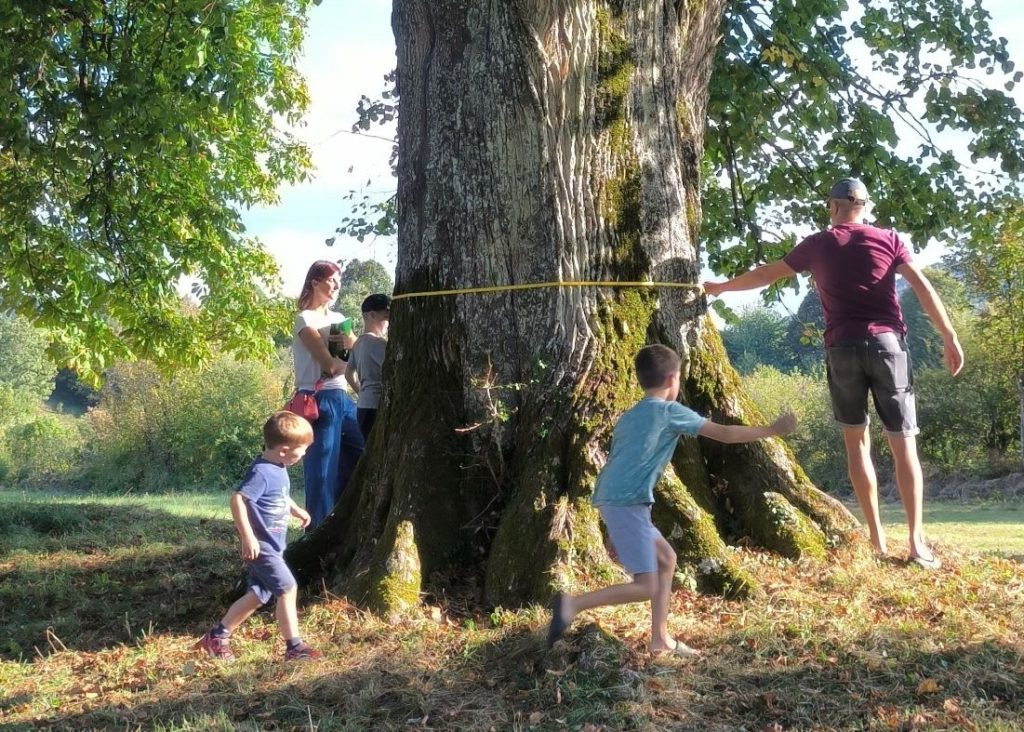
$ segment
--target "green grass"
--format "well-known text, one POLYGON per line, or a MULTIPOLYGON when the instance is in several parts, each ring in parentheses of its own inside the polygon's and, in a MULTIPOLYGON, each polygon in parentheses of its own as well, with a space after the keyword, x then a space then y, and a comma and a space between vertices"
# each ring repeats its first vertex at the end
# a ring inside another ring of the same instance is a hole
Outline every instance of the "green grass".
POLYGON ((653 659, 645 652, 649 610, 639 605, 586 612, 554 650, 544 648, 547 612, 537 607, 489 612, 427 606, 393 626, 335 597, 305 598, 299 614, 305 637, 325 653, 324 661, 292 666, 281 661, 283 647, 269 611, 257 614, 232 639, 239 661, 224 665, 198 655, 194 641, 223 611, 241 567, 224 494, 112 498, 0 492, 0 729, 107 730, 410 730, 711 730, 1024 730, 1024 569, 1018 562, 974 551, 994 530, 1013 532, 1012 507, 928 505, 929 531, 941 541, 944 569, 930 573, 901 562, 876 562, 863 544, 839 549, 822 562, 793 562, 747 548, 736 551, 739 562, 763 583, 763 594, 745 603, 675 591, 670 628, 706 656, 694 664, 653 659), (941 527, 962 526, 963 546, 941 527))
MULTIPOLYGON (((930 538, 946 544, 968 547, 982 554, 991 554, 1020 559, 1024 557, 1024 506, 1016 503, 1000 502, 966 504, 926 502, 923 510, 926 535, 930 538)), ((882 519, 894 549, 897 542, 905 542, 907 537, 906 518, 901 503, 881 505, 882 519)))

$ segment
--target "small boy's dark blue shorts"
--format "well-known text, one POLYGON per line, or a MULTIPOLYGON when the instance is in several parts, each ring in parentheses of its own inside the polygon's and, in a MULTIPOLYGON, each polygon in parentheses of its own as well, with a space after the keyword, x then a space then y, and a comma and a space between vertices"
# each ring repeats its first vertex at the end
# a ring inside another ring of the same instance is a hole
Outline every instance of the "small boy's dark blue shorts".
POLYGON ((282 555, 271 551, 266 551, 267 545, 260 542, 260 553, 256 559, 247 563, 248 570, 247 587, 264 604, 268 603, 273 597, 277 597, 296 587, 297 583, 292 573, 285 562, 282 555))

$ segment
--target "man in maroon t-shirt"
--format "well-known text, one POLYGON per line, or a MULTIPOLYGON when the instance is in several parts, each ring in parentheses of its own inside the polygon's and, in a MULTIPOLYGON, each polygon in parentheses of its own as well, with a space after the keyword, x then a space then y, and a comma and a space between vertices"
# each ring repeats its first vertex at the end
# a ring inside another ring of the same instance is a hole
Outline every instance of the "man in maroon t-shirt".
POLYGON ((896 232, 862 223, 869 192, 858 179, 838 180, 829 193, 831 227, 805 239, 781 260, 756 268, 729 281, 703 283, 707 295, 760 288, 803 271, 812 275, 822 303, 826 327, 824 335, 828 383, 835 418, 843 430, 850 479, 867 523, 872 543, 879 554, 886 555, 886 540, 878 512, 876 475, 870 454, 867 399, 870 392, 894 458, 897 485, 908 517, 910 559, 926 569, 936 569, 941 565, 924 540, 922 513, 923 480, 916 445, 917 426, 911 366, 905 340, 906 329, 896 292, 895 277, 898 272, 908 282, 943 339, 946 366, 954 377, 963 366, 963 353, 944 307, 925 275, 913 264, 909 253, 896 232))

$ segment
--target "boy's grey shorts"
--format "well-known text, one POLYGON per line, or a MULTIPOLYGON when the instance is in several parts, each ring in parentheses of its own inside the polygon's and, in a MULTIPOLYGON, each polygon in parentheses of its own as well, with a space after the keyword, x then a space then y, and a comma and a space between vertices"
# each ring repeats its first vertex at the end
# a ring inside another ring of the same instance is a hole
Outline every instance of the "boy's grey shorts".
POLYGON ((655 541, 662 536, 651 520, 651 504, 635 504, 626 506, 608 505, 599 505, 598 509, 606 527, 610 540, 620 562, 627 572, 632 575, 657 571, 657 561, 655 549, 655 541))
POLYGON ((904 339, 899 333, 885 332, 855 341, 846 341, 826 348, 826 365, 829 389, 835 419, 841 425, 854 427, 867 425, 868 421, 867 397, 870 392, 878 414, 887 434, 908 436, 918 434, 911 359, 904 339))
POLYGON ((269 546, 260 541, 260 553, 255 560, 247 563, 248 567, 247 587, 264 605, 274 598, 297 586, 297 582, 287 565, 282 555, 273 551, 267 551, 269 546))

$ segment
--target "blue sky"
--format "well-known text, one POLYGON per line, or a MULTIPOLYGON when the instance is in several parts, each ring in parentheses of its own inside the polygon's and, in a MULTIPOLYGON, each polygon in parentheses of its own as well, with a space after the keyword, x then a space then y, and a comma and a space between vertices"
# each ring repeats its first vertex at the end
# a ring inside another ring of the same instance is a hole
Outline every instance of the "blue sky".
MULTIPOLYGON (((310 146, 315 168, 312 181, 282 188, 278 205, 251 209, 243 215, 250 234, 259 237, 280 263, 285 293, 296 295, 308 265, 315 259, 377 259, 393 270, 395 262, 395 241, 384 237, 362 243, 340 235, 332 247, 324 244, 348 211, 343 196, 353 189, 382 199, 395 189, 395 181, 388 168, 389 142, 350 134, 357 102, 362 93, 374 98, 383 86, 383 78, 395 65, 393 37, 390 24, 391 0, 326 0, 312 10, 300 69, 310 86, 311 106, 303 125, 294 132, 310 146)), ((1024 3, 1019 0, 983 0, 983 6, 993 15, 995 31, 1008 37, 1011 57, 1024 71, 1024 3)), ((756 295, 737 293, 724 297, 726 303, 736 309, 757 301, 756 295)), ((938 260, 944 252, 934 244, 917 255, 917 262, 927 265, 938 260)), ((1019 102, 1024 105, 1024 84, 1015 90, 1019 102)), ((383 128, 375 131, 388 138, 393 131, 383 128)))
MULTIPOLYGON (((304 125, 293 131, 310 146, 315 168, 312 181, 282 188, 278 205, 252 209, 243 214, 249 233, 259 238, 276 257, 281 267, 285 294, 297 294, 308 266, 316 259, 377 259, 393 269, 395 261, 395 241, 380 238, 362 243, 347 237, 338 237, 335 246, 324 245, 348 210, 342 197, 352 190, 367 190, 384 197, 397 185, 387 165, 391 147, 388 142, 350 134, 358 100, 363 93, 374 98, 384 86, 383 76, 395 67, 394 44, 390 23, 391 0, 325 0, 311 11, 304 53, 299 66, 309 88, 311 103, 304 125)), ((380 135, 389 136, 394 132, 381 128, 380 135)))

